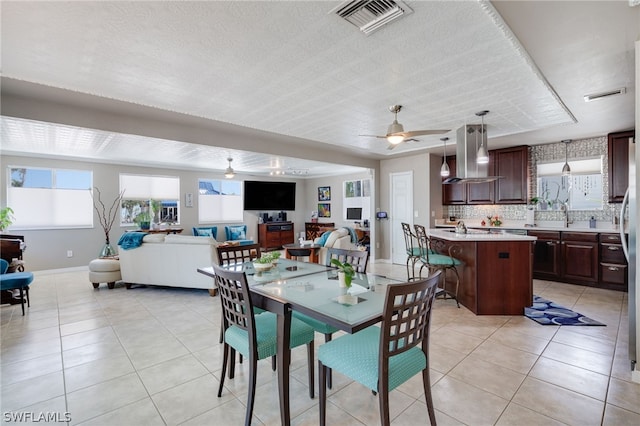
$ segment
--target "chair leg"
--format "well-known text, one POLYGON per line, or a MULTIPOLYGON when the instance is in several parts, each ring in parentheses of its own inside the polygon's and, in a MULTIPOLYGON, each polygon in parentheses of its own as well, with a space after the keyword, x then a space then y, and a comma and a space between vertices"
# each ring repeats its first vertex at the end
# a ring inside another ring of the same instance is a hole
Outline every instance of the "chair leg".
MULTIPOLYGON (((332 369, 328 368, 327 377, 327 385, 328 389, 332 389, 332 369)), ((327 343, 331 341, 332 339, 332 334, 328 333, 323 335, 325 336, 325 343, 327 343)))
POLYGON ((428 362, 426 368, 422 371, 423 381, 423 385, 425 394, 425 398, 428 410, 429 417, 431 426, 436 426, 436 420, 434 408, 431 391, 430 379, 430 375, 428 362))
POLYGON ((233 379, 235 374, 235 355, 236 351, 233 347, 229 346, 229 358, 230 362, 229 369, 229 379, 233 379))
POLYGON ((26 287, 25 287, 27 303, 27 306, 30 307, 29 289, 29 286, 28 286, 26 287))
POLYGON ((326 424, 326 369, 320 360, 318 361, 319 383, 319 422, 320 426, 325 426, 326 424))
POLYGON ((277 367, 277 359, 275 354, 273 357, 272 355, 272 371, 276 371, 277 367))
POLYGON ((251 422, 252 414, 254 406, 255 395, 257 376, 257 358, 255 355, 250 357, 249 387, 248 394, 247 405, 245 421, 245 426, 250 426, 251 422))
POLYGON ((22 287, 20 287, 19 290, 20 297, 21 301, 22 313, 23 317, 25 315, 24 300, 24 292, 22 287))
POLYGON ((223 364, 218 393, 218 397, 221 397, 224 383, 227 365, 228 359, 229 346, 225 343, 223 349, 224 350, 223 357, 223 364))
POLYGON ((378 394, 380 413, 380 420, 382 426, 390 426, 389 400, 389 395, 388 389, 379 389, 378 394))
POLYGON ((315 396, 315 391, 314 368, 314 341, 312 340, 307 344, 308 366, 308 371, 309 391, 309 395, 312 400, 315 396))

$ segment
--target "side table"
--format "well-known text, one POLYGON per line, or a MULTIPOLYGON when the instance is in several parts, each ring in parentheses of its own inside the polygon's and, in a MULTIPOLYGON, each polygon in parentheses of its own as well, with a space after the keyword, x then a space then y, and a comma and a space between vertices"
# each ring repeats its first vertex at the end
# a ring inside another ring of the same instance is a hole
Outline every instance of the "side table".
POLYGON ((318 251, 321 245, 317 244, 311 244, 302 246, 294 243, 295 244, 287 244, 283 245, 285 252, 285 258, 290 259, 293 257, 298 257, 309 256, 309 263, 318 263, 318 251))

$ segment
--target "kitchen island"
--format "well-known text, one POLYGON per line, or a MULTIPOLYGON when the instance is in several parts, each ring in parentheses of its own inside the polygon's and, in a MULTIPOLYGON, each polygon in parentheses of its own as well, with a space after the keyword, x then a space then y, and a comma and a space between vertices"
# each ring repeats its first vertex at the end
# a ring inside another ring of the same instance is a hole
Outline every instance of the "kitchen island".
POLYGON ((525 307, 532 305, 533 292, 532 285, 532 265, 533 243, 537 237, 521 235, 470 231, 466 234, 458 234, 450 230, 431 229, 427 232, 431 239, 439 241, 447 252, 451 246, 456 245, 456 256, 463 264, 458 267, 461 281, 458 293, 458 301, 477 315, 523 315, 525 307))

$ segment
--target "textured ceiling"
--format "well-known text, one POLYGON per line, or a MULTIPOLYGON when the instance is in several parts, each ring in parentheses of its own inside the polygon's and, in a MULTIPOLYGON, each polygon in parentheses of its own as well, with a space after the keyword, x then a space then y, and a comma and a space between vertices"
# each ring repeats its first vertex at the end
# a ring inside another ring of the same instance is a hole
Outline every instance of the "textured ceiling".
MULTIPOLYGON (((406 2, 415 12, 366 37, 351 25, 328 13, 338 2, 214 1, 210 2, 2 2, 2 58, 3 76, 149 106, 298 138, 300 144, 346 146, 379 158, 442 145, 438 136, 420 136, 420 143, 407 143, 390 152, 384 140, 358 136, 362 134, 384 134, 393 117, 387 110, 392 103, 405 106, 397 118, 407 130, 452 129, 448 136, 454 140, 456 128, 479 119, 473 113, 485 109, 492 111, 486 118, 491 138, 504 138, 523 143, 550 142, 557 134, 545 130, 565 128, 565 138, 590 116, 574 114, 577 93, 626 86, 632 100, 635 87, 633 79, 633 30, 623 37, 592 44, 599 51, 607 50, 619 62, 601 67, 613 58, 594 54, 587 61, 588 42, 556 47, 552 38, 542 50, 535 38, 555 33, 563 41, 594 32, 579 22, 568 22, 567 28, 575 28, 579 35, 546 26, 534 36, 531 24, 516 12, 528 7, 575 16, 579 1, 560 6, 544 4, 556 2, 498 2, 452 1, 406 2), (594 75, 576 81, 576 56, 581 56, 581 67, 590 66, 594 75), (518 137, 539 131, 547 137, 527 141, 518 137), (517 31, 506 24, 496 9, 517 23, 517 31)), ((77 138, 98 148, 108 145, 115 151, 131 136, 88 133, 77 138)), ((188 149, 184 144, 166 144, 166 162, 188 149)), ((3 150, 16 151, 12 132, 3 132, 3 150)), ((247 167, 259 174, 256 163, 275 160, 247 155, 247 167)), ((626 11, 638 17, 637 8, 617 5, 617 16, 626 11)), ((59 132, 49 132, 54 135, 40 145, 57 145, 59 132)), ((209 153, 219 163, 230 149, 209 153)), ((313 169, 313 164, 296 164, 289 158, 290 167, 313 169)), ((207 159, 206 148, 204 144, 197 153, 207 159)), ((603 133, 620 129, 590 130, 603 133)), ((60 145, 61 152, 73 143, 60 145)))

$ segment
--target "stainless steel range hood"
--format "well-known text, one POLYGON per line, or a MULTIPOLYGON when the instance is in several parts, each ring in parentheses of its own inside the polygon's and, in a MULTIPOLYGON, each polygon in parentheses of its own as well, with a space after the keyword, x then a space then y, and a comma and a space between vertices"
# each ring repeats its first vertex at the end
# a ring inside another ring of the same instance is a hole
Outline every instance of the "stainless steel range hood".
POLYGON ((477 183, 481 183, 494 181, 502 177, 499 176, 489 176, 489 164, 478 164, 476 160, 477 156, 477 152, 484 138, 485 147, 487 146, 486 133, 486 125, 465 125, 457 130, 456 153, 456 176, 445 179, 442 184, 477 183))

